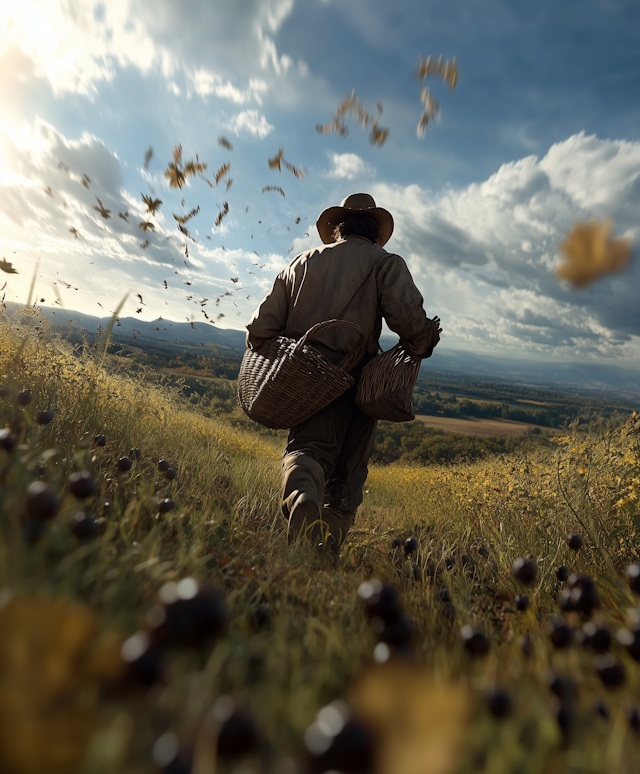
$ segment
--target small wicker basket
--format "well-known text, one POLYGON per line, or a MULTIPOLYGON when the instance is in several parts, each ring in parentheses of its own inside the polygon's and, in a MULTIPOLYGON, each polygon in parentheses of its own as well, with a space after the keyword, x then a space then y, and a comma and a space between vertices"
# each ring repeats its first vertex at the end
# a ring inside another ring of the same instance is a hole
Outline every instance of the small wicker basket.
POLYGON ((307 419, 330 403, 355 384, 355 379, 348 373, 362 358, 366 341, 365 333, 356 323, 340 320, 330 320, 313 325, 299 341, 284 337, 271 338, 256 350, 247 350, 243 357, 237 383, 237 400, 244 412, 253 420, 274 429, 290 428, 307 419), (325 331, 340 327, 358 333, 360 341, 339 365, 332 364, 315 347, 306 345, 313 337, 325 331))
POLYGON ((395 422, 411 421, 415 419, 415 405, 413 401, 413 391, 419 372, 422 358, 407 354, 400 343, 375 357, 364 367, 360 378, 356 395, 356 407, 374 419, 395 422))

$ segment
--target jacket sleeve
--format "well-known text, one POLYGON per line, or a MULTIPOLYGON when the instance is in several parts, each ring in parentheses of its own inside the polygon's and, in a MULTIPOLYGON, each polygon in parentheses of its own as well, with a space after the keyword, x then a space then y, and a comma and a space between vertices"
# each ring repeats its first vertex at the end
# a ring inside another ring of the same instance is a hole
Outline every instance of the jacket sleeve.
POLYGON ((428 318, 423 306, 423 299, 403 258, 393 254, 384 260, 378 275, 378 286, 382 314, 389 328, 400 337, 400 342, 408 354, 425 358, 430 357, 439 340, 439 336, 436 325, 428 318))
POLYGON ((252 349, 256 349, 267 340, 281 334, 286 326, 289 304, 287 287, 282 276, 278 275, 271 290, 265 297, 253 314, 247 326, 246 347, 252 349))

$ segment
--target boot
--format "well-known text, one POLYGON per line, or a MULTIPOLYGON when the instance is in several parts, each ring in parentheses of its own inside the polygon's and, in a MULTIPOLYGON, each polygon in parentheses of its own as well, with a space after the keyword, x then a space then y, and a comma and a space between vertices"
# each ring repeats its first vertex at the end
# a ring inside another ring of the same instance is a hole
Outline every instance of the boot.
POLYGON ((330 534, 327 541, 327 547, 336 555, 338 555, 341 547, 344 543, 348 533, 353 525, 355 518, 355 514, 334 509, 325 504, 323 510, 322 519, 326 524, 330 534))
POLYGON ((288 545, 294 544, 298 539, 302 538, 316 544, 322 540, 322 524, 319 504, 313 496, 304 492, 300 494, 297 490, 290 499, 294 500, 293 505, 289 508, 290 514, 288 521, 288 532, 287 541, 288 545))

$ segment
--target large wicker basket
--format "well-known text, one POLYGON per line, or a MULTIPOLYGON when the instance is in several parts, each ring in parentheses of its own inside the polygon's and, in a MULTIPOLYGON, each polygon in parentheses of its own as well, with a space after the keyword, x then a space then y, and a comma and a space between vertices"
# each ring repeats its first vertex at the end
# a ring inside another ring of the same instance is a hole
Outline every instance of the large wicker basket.
POLYGON ((413 402, 413 389, 419 373, 422 358, 407 354, 401 345, 398 344, 391 349, 376 356, 364 367, 358 385, 356 396, 356 406, 362 411, 375 419, 396 422, 411 421, 415 419, 415 406, 413 402))
POLYGON ((274 429, 290 428, 307 419, 330 403, 355 384, 355 379, 348 373, 362 357, 366 340, 363 330, 356 324, 341 320, 329 320, 315 325, 298 341, 284 337, 271 338, 256 350, 247 350, 244 354, 237 382, 237 400, 244 412, 253 420, 274 429), (332 364, 317 349, 307 344, 313 337, 325 331, 340 327, 358 333, 360 341, 339 365, 332 364))

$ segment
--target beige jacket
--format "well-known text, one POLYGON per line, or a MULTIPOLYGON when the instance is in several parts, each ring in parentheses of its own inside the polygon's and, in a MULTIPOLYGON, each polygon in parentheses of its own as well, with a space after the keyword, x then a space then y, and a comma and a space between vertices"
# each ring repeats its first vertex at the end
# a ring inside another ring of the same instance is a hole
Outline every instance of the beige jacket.
MULTIPOLYGON (((368 361, 378 350, 383 317, 391 330, 398 334, 407 353, 429 358, 439 339, 436 326, 426 315, 421 296, 402 257, 390 253, 363 237, 350 236, 343 240, 313 249, 299 255, 276 277, 273 287, 254 312, 248 325, 247 348, 257 348, 267 339, 281 335, 297 340, 316 323, 331 319, 342 319, 356 323, 363 329, 367 338, 366 351, 368 361)), ((357 335, 337 328, 313 338, 312 342, 335 364, 357 343, 357 335)))

